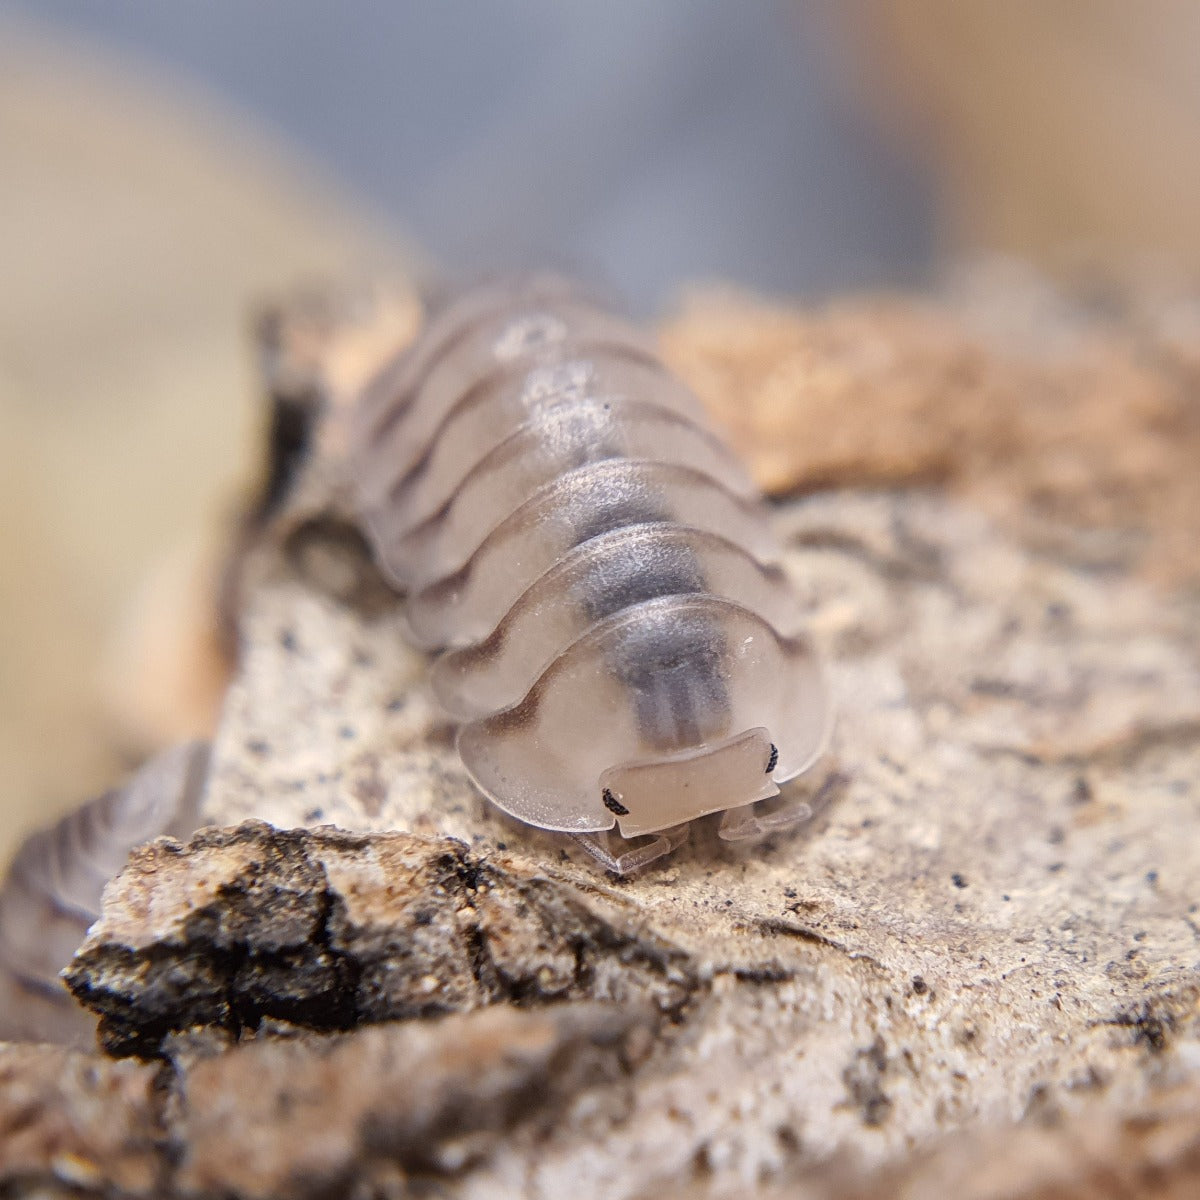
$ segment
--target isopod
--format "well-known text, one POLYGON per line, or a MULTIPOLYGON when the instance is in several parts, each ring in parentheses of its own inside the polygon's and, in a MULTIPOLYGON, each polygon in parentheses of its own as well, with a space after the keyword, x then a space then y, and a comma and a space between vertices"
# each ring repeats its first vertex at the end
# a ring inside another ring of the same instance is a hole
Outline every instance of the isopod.
POLYGON ((447 713, 461 724, 456 739, 464 766, 479 789, 504 812, 532 826, 572 835, 608 868, 622 873, 645 866, 680 843, 691 820, 722 811, 721 836, 742 838, 808 815, 802 802, 768 815, 754 807, 816 762, 826 742, 831 707, 819 657, 801 628, 800 605, 780 565, 782 553, 761 498, 737 458, 707 424, 697 398, 660 362, 651 339, 559 277, 533 276, 472 290, 431 317, 413 345, 393 359, 357 399, 350 438, 353 490, 380 570, 406 595, 405 613, 412 643, 438 653, 431 685, 447 713), (621 851, 609 845, 614 826, 623 839, 644 839, 621 851))
POLYGON ((99 914, 104 885, 123 868, 132 848, 165 833, 182 837, 194 831, 199 822, 200 799, 208 763, 208 744, 195 742, 175 746, 151 759, 122 786, 103 794, 49 827, 33 834, 19 849, 0 892, 0 1040, 42 1040, 88 1045, 94 1038, 94 1023, 75 1003, 59 978, 99 914))

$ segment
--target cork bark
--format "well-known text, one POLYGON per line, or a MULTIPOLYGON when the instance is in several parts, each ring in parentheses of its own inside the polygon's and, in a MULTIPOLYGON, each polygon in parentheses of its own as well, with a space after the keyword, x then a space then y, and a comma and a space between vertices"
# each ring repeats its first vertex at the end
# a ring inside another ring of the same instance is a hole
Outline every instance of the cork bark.
MULTIPOLYGON (((814 314, 728 297, 689 306, 665 330, 665 345, 780 498, 775 516, 812 632, 827 656, 839 714, 827 761, 793 788, 819 810, 808 825, 753 846, 722 843, 704 823, 672 858, 635 878, 610 878, 570 844, 504 820, 472 791, 403 629, 400 602, 380 583, 341 499, 337 405, 313 432, 314 456, 288 504, 247 550, 236 595, 242 653, 217 739, 205 814, 217 829, 138 850, 68 974, 74 994, 100 1015, 103 1044, 142 1062, 95 1058, 83 1093, 62 1082, 74 1105, 120 1082, 133 1096, 103 1131, 72 1117, 71 1139, 52 1137, 59 1100, 0 1113, 0 1129, 24 1122, 21 1157, 0 1149, 0 1178, 144 1194, 239 1195, 405 1194, 618 1197, 711 1195, 1045 1197, 1194 1195, 1200 1183, 1200 515, 1195 500, 1200 442, 1200 322, 1183 299, 1094 315, 1008 281, 971 300, 851 300, 814 314), (137 1143, 153 1161, 139 1177, 120 1155, 137 1143)), ((6 1051, 0 1070, 44 1087, 60 1052, 6 1051)))

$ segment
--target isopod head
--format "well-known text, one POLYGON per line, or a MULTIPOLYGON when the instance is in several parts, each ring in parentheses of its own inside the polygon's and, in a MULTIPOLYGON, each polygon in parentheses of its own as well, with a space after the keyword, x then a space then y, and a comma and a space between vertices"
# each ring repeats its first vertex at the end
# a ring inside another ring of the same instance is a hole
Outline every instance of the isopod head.
POLYGON ((616 816, 621 835, 627 838, 658 832, 708 814, 750 804, 778 794, 779 789, 771 775, 778 753, 765 728, 757 728, 716 744, 640 762, 632 762, 606 770, 600 777, 601 795, 606 805, 616 816))
POLYGON ((783 637, 759 616, 736 604, 708 594, 656 599, 599 622, 548 668, 521 702, 492 716, 465 724, 458 738, 463 762, 478 785, 499 807, 521 820, 548 830, 585 834, 619 827, 624 836, 653 833, 714 812, 741 807, 776 794, 776 784, 802 773, 822 753, 829 723, 827 693, 818 656, 804 637, 783 637))

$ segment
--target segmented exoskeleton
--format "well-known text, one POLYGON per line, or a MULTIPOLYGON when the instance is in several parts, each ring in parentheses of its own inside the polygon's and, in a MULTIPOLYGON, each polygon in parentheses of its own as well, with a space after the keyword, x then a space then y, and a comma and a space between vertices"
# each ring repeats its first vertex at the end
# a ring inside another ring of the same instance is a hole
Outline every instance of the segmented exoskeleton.
POLYGON ((446 711, 463 723, 457 740, 464 764, 482 791, 507 813, 537 827, 574 834, 611 869, 640 868, 676 845, 687 821, 723 810, 722 835, 739 838, 804 814, 803 807, 762 819, 750 808, 811 765, 824 746, 830 711, 818 658, 800 631, 798 605, 779 564, 781 552, 755 488, 732 453, 707 426, 697 400, 659 361, 648 338, 556 277, 534 277, 480 288, 433 315, 417 342, 388 365, 364 392, 355 415, 351 460, 357 499, 378 562, 389 579, 408 594, 406 610, 413 643, 442 653, 433 668, 433 686, 446 711), (600 836, 616 825, 624 837, 654 835, 649 843, 615 855, 600 836))
POLYGON ((131 848, 164 834, 185 837, 196 829, 208 758, 207 743, 187 743, 168 750, 149 761, 123 786, 101 795, 49 828, 33 834, 18 851, 0 893, 0 1040, 42 1040, 86 1045, 93 1040, 94 1021, 78 1006, 58 979, 99 914, 103 886, 124 867, 131 848))

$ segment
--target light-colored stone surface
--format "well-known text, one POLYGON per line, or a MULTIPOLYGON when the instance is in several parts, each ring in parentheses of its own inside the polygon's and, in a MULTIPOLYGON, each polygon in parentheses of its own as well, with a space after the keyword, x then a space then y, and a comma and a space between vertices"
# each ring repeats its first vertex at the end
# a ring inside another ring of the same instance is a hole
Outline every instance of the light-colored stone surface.
POLYGON ((630 905, 649 931, 687 951, 712 993, 668 1071, 641 1083, 629 1109, 586 1134, 569 1118, 549 1141, 508 1141, 461 1189, 469 1196, 503 1185, 516 1195, 636 1195, 651 1179, 695 1171, 729 1187, 844 1152, 875 1162, 931 1143, 946 1130, 1016 1122, 1031 1106, 1087 1089, 1132 1104, 1161 1078, 1188 1077, 1198 1069, 1199 832, 1200 641, 1193 608, 1134 579, 1033 553, 945 495, 828 493, 781 507, 777 519, 790 547, 788 568, 809 607, 811 628, 828 652, 840 710, 830 760, 832 800, 810 830, 737 850, 702 832, 664 867, 616 884, 557 842, 501 822, 472 792, 425 691, 421 662, 402 646, 399 607, 359 612, 305 579, 267 547, 245 617, 247 654, 218 739, 209 814, 224 824, 252 815, 284 825, 328 821, 360 830, 399 828, 460 837, 484 860, 499 853, 518 867, 630 905))
MULTIPOLYGON (((1101 1092, 1084 1095, 1067 1104, 1039 1102, 1023 1124, 945 1137, 931 1153, 918 1153, 865 1180, 852 1180, 836 1166, 809 1183, 815 1200, 1011 1200, 1190 1200, 1200 1192, 1200 1094, 1194 1085, 1167 1086, 1135 1106, 1123 1107, 1101 1092)), ((781 1187, 779 1197, 797 1194, 781 1187)))

